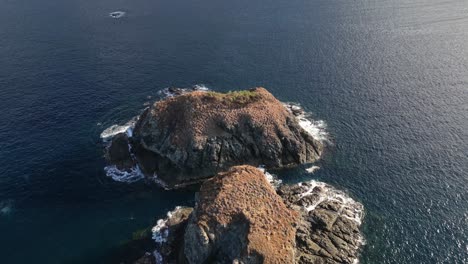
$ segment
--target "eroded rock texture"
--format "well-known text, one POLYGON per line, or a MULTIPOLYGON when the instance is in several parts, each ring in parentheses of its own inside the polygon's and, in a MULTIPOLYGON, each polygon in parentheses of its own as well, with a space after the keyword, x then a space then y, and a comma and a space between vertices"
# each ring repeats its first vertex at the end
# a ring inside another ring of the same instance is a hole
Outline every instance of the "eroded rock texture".
MULTIPOLYGON (((169 188, 181 186, 200 181, 213 176, 218 172, 226 170, 231 166, 248 164, 253 166, 264 165, 268 168, 278 168, 311 162, 319 158, 323 148, 322 143, 315 139, 300 126, 294 112, 286 107, 264 88, 256 88, 251 90, 225 94, 210 92, 195 91, 181 94, 157 102, 146 110, 138 119, 130 139, 131 153, 115 148, 107 154, 109 162, 122 167, 129 164, 130 157, 138 164, 144 174, 151 177, 155 176, 169 188), (113 157, 112 153, 116 153, 120 157, 113 157)), ((124 148, 125 135, 113 139, 111 146, 117 144, 124 148)))

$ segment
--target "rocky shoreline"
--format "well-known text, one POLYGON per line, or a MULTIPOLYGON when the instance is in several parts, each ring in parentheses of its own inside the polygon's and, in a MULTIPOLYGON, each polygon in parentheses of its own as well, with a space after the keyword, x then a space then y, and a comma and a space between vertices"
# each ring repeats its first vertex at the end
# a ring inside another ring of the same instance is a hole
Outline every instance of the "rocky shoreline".
POLYGON ((170 97, 155 103, 144 111, 126 130, 120 131, 110 139, 110 144, 106 149, 106 157, 112 170, 116 169, 130 173, 141 172, 146 178, 156 181, 166 189, 180 188, 195 183, 199 183, 232 166, 241 165, 265 166, 267 168, 283 168, 305 163, 311 163, 319 159, 324 147, 324 143, 312 135, 307 126, 311 127, 303 117, 304 113, 300 107, 292 105, 284 105, 264 88, 255 88, 250 90, 225 94, 203 91, 173 90, 170 97))
POLYGON ((160 219, 153 229, 154 249, 133 263, 305 263, 357 263, 360 248, 365 241, 359 229, 364 216, 363 206, 342 192, 324 183, 312 181, 293 185, 280 185, 276 191, 262 171, 250 166, 237 166, 205 182, 198 193, 195 207, 177 207, 164 219, 160 219))
MULTIPOLYGON (((328 138, 319 125, 307 118, 307 114, 298 105, 281 103, 263 87, 223 94, 197 89, 168 89, 166 98, 156 102, 124 126, 114 126, 104 131, 101 136, 106 143, 105 157, 109 164, 105 169, 114 179, 129 182, 146 179, 166 189, 180 188, 201 182, 194 207, 178 207, 156 223, 151 234, 146 231, 140 241, 146 241, 144 250, 133 244, 140 256, 124 263, 192 263, 357 263, 359 251, 364 242, 360 229, 364 214, 364 207, 344 193, 325 183, 312 181, 291 185, 283 184, 265 170, 286 168, 317 161, 321 156, 328 138)), ((308 169, 312 172, 319 167, 314 166, 308 169)))

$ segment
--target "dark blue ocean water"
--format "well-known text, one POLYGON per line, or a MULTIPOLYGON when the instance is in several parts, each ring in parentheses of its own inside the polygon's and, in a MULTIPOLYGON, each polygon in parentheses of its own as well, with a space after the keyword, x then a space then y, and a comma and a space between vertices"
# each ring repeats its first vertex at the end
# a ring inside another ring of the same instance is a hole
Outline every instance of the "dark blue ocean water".
POLYGON ((287 179, 316 178, 346 190, 366 206, 366 218, 363 228, 367 242, 361 257, 361 263, 468 263, 468 2, 464 0, 380 0, 265 0, 261 1, 133 0, 0 0, 0 263, 92 263, 132 236, 133 231, 148 226, 175 206, 194 202, 192 191, 167 192, 153 189, 141 183, 131 184, 115 182, 105 176, 99 133, 109 125, 124 122, 140 112, 148 98, 164 87, 203 84, 215 90, 224 91, 260 86, 266 87, 281 100, 299 102, 318 119, 325 120, 333 143, 316 173, 308 176, 301 168, 280 174, 287 179), (108 17, 111 11, 125 11, 126 15, 118 19, 108 17))

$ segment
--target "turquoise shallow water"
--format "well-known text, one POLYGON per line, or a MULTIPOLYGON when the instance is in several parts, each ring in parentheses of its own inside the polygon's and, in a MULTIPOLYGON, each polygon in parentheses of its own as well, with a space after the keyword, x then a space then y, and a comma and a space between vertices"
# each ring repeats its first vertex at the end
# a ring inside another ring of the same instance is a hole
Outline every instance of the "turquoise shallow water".
POLYGON ((115 182, 104 175, 99 133, 109 125, 122 123, 139 113, 148 100, 164 87, 202 84, 219 91, 265 86, 282 101, 298 102, 317 119, 325 121, 333 144, 319 165, 321 169, 312 175, 304 173, 303 168, 279 173, 286 181, 319 179, 345 190, 366 206, 366 218, 363 227, 367 242, 361 257, 361 263, 468 263, 468 257, 468 87, 468 5, 467 1, 403 0, 379 1, 316 0, 268 1, 116 1, 0 0, 0 164, 0 252, 4 263, 96 263, 113 248, 132 236, 132 232, 151 224, 174 206, 193 203, 193 191, 167 192, 152 189, 142 183, 128 184, 115 182), (113 11, 126 12, 118 19, 108 16, 113 11))

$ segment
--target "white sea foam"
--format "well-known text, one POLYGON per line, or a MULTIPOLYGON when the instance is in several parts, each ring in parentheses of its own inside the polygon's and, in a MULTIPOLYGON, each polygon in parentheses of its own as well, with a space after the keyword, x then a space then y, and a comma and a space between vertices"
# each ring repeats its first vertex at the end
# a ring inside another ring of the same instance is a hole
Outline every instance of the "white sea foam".
POLYGON ((115 11, 110 13, 109 12, 109 16, 116 19, 120 18, 124 16, 125 16, 126 12, 122 11, 115 11))
POLYGON ((182 207, 178 206, 173 210, 168 212, 165 219, 160 219, 158 220, 156 225, 152 228, 152 238, 156 243, 161 244, 167 242, 167 237, 168 239, 169 232, 167 224, 168 220, 172 217, 173 213, 180 209, 182 207))
POLYGON ((158 264, 163 264, 163 258, 159 251, 158 250, 154 250, 153 253, 153 255, 155 259, 155 263, 158 264))
POLYGON ((324 120, 315 120, 311 118, 311 114, 304 111, 302 107, 298 104, 294 103, 284 103, 284 105, 287 109, 293 113, 297 120, 300 126, 311 136, 318 141, 330 143, 329 139, 329 135, 326 130, 327 126, 324 120))
MULTIPOLYGON (((307 211, 311 211, 315 209, 318 205, 326 201, 334 201, 338 202, 341 206, 339 212, 341 216, 349 219, 355 221, 359 225, 361 225, 364 214, 364 209, 362 204, 356 201, 351 198, 345 193, 341 191, 336 189, 329 185, 325 183, 313 180, 308 182, 306 191, 300 194, 300 199, 313 194, 318 195, 319 198, 313 204, 309 205, 305 208, 307 211)), ((299 186, 303 186, 303 184, 299 182, 299 186)))
POLYGON ((111 140, 114 136, 120 133, 126 133, 128 137, 132 137, 133 135, 133 130, 135 126, 136 120, 137 122, 137 117, 136 117, 134 118, 133 118, 125 124, 123 125, 117 125, 115 124, 107 128, 100 134, 100 138, 105 142, 107 142, 111 140))
POLYGON ((318 166, 312 166, 308 168, 306 168, 306 172, 309 173, 313 173, 321 168, 318 166))
POLYGON ((282 180, 278 179, 276 175, 271 174, 263 167, 265 166, 259 166, 258 168, 264 175, 267 181, 276 189, 282 184, 282 180))
POLYGON ((173 87, 169 88, 165 88, 159 91, 158 94, 164 98, 172 97, 183 94, 188 92, 195 91, 209 91, 210 89, 203 84, 197 84, 193 86, 188 88, 175 88, 173 87))
POLYGON ((123 182, 130 183, 136 182, 144 178, 144 176, 140 169, 138 165, 137 165, 129 170, 131 171, 120 170, 114 165, 111 165, 104 167, 107 176, 110 177, 114 180, 119 182, 123 182))

